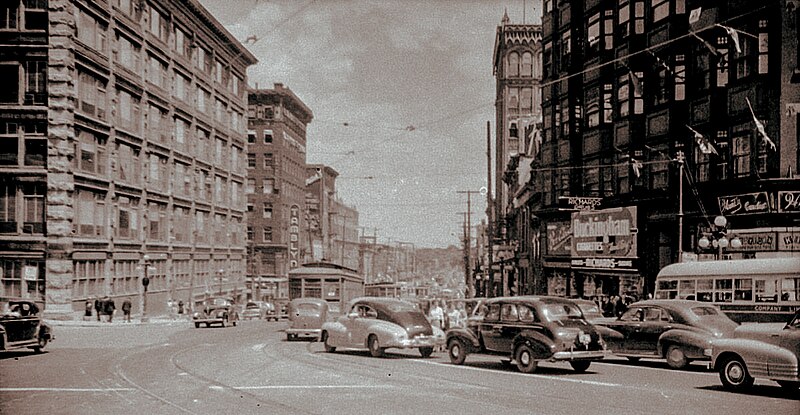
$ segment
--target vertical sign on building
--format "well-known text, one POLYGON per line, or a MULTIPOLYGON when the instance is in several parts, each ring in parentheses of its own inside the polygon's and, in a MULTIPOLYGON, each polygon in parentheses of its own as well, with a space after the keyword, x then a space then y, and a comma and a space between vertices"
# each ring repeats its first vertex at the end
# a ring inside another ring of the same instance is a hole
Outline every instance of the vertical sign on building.
POLYGON ((290 209, 289 241, 289 249, 290 269, 298 268, 299 263, 299 212, 299 205, 292 205, 290 209))

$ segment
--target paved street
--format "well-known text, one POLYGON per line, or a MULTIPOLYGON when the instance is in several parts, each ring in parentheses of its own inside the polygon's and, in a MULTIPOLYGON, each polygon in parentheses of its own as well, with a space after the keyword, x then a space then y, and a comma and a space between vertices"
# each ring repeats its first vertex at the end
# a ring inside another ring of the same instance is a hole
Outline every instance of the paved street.
POLYGON ((384 359, 370 358, 367 352, 351 351, 329 354, 324 352, 321 343, 287 342, 282 332, 285 322, 244 321, 238 327, 195 329, 187 322, 167 322, 162 320, 143 325, 55 326, 56 340, 41 354, 10 352, 0 353, 0 414, 48 413, 53 414, 97 413, 109 414, 240 413, 428 413, 579 414, 598 413, 631 414, 675 413, 698 414, 797 414, 800 410, 800 396, 789 396, 774 383, 760 380, 749 394, 723 392, 716 374, 697 364, 684 371, 668 370, 662 361, 645 361, 634 364, 620 359, 593 365, 587 373, 577 375, 565 364, 543 364, 535 374, 525 375, 501 364, 497 358, 470 355, 464 367, 451 365, 443 352, 423 360, 417 352, 391 353, 384 359))

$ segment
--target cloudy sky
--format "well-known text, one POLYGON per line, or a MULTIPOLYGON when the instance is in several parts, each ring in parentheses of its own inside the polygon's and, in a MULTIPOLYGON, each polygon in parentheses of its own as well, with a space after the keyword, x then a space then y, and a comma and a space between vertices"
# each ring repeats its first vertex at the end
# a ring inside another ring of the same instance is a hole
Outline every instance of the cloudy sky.
MULTIPOLYGON (((495 81, 492 72, 492 55, 496 28, 506 8, 512 23, 522 23, 524 8, 526 21, 531 24, 534 0, 420 0, 199 0, 240 42, 254 35, 258 40, 245 45, 260 61, 248 71, 249 85, 267 89, 280 82, 289 88, 315 113, 307 132, 307 162, 327 164, 340 173, 336 188, 340 198, 360 211, 360 224, 369 236, 376 232, 380 242, 410 242, 425 248, 458 245, 468 198, 458 190, 479 190, 487 185, 486 122, 491 120, 493 137, 495 81)), ((472 224, 485 218, 486 198, 474 193, 472 197, 472 224)))

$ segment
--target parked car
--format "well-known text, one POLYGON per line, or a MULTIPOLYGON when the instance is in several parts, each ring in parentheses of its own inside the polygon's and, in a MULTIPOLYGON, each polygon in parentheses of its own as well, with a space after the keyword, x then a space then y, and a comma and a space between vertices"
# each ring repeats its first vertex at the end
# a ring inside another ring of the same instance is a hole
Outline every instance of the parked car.
POLYGON ((388 348, 397 348, 404 349, 417 348, 423 357, 428 357, 433 353, 434 347, 443 345, 445 340, 443 331, 431 325, 425 315, 412 303, 400 299, 377 297, 361 297, 351 301, 345 309, 345 313, 335 321, 323 324, 321 337, 327 352, 333 352, 338 348, 367 348, 373 357, 382 357, 388 348))
POLYGON ((607 353, 603 339, 595 327, 584 319, 581 310, 571 301, 563 298, 543 296, 519 296, 517 297, 499 297, 486 300, 483 308, 485 312, 481 318, 471 319, 466 328, 454 328, 447 331, 446 336, 450 361, 455 364, 463 364, 468 354, 484 354, 502 356, 515 363, 521 372, 530 373, 535 371, 539 361, 565 361, 570 363, 574 370, 581 372, 587 370, 592 362, 604 358, 607 353))
POLYGON ((798 362, 800 362, 800 309, 788 323, 765 323, 743 324, 734 331, 732 338, 712 341, 711 355, 712 365, 718 371, 722 385, 728 390, 743 390, 752 386, 755 377, 761 377, 777 381, 782 387, 793 391, 800 388, 800 374, 798 370, 798 362))
POLYGON ((285 331, 288 341, 300 338, 310 338, 315 340, 319 339, 322 325, 326 321, 329 307, 327 301, 319 298, 298 298, 290 301, 287 308, 287 312, 289 321, 289 326, 285 331))
POLYGON ((40 308, 34 301, 24 300, 11 300, 1 303, 2 311, 0 315, 0 350, 9 350, 21 348, 30 348, 40 353, 48 343, 54 339, 51 327, 42 321, 40 308))
POLYGON ((217 324, 223 327, 230 325, 236 326, 239 319, 239 314, 236 307, 231 299, 227 298, 218 297, 207 300, 202 308, 193 314, 193 320, 195 328, 199 328, 202 324, 206 327, 217 324))
POLYGON ((242 320, 261 319, 271 320, 270 319, 278 320, 277 316, 274 311, 274 307, 271 303, 260 301, 250 301, 246 303, 241 315, 242 320))
POLYGON ((712 340, 731 336, 738 325, 716 307, 708 303, 686 300, 644 300, 630 305, 629 309, 616 320, 600 323, 602 334, 612 352, 635 362, 641 358, 664 358, 670 367, 676 369, 684 368, 693 360, 708 360, 709 356, 703 352, 710 348, 712 340))

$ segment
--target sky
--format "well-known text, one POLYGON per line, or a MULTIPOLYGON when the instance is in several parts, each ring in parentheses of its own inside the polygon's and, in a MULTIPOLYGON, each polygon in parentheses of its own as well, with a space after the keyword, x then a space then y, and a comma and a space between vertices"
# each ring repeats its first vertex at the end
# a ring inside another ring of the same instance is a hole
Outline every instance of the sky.
POLYGON ((494 117, 495 81, 492 64, 495 33, 506 9, 512 24, 531 20, 534 1, 452 0, 199 0, 241 43, 253 35, 258 39, 245 45, 260 61, 248 70, 249 87, 271 88, 278 82, 289 88, 313 111, 314 118, 307 128, 307 162, 326 164, 339 173, 336 185, 339 198, 359 211, 359 224, 367 236, 377 235, 379 243, 409 242, 418 247, 444 247, 462 244, 464 214, 467 210, 467 195, 458 191, 471 191, 471 221, 473 225, 486 218, 486 197, 477 192, 487 187, 486 122, 491 121, 492 144, 494 140, 494 117))

